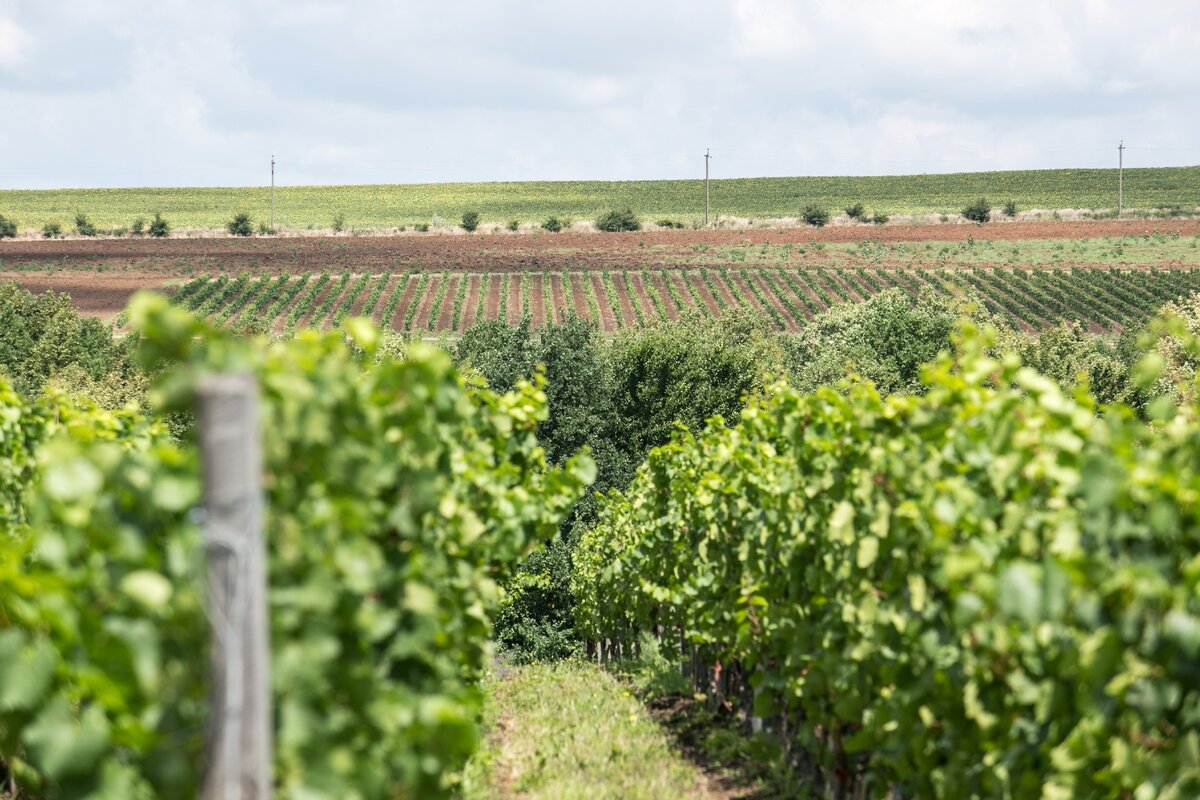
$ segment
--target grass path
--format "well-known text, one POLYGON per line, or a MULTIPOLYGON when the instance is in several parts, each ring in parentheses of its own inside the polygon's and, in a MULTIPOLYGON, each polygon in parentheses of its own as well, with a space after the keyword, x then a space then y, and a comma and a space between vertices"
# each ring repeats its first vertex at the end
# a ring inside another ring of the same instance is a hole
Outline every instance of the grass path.
POLYGON ((642 704, 613 676, 588 663, 566 662, 499 670, 488 682, 488 703, 485 710, 486 740, 465 771, 463 800, 577 800, 660 800, 664 798, 713 800, 733 797, 675 752, 665 732, 648 716, 642 704))

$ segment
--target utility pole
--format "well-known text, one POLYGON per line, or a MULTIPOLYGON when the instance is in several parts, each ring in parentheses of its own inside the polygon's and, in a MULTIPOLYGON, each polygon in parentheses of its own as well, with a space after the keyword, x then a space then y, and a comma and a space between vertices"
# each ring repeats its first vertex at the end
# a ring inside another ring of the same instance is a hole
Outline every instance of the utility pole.
POLYGON ((271 213, 270 226, 273 232, 275 226, 275 159, 272 153, 271 160, 271 213))
POLYGON ((1119 173, 1118 196, 1118 215, 1119 217, 1123 210, 1123 155, 1124 145, 1122 139, 1118 147, 1119 157, 1119 173))
POLYGON ((709 223, 710 198, 709 179, 709 165, 711 157, 710 150, 706 147, 705 160, 705 228, 709 223))

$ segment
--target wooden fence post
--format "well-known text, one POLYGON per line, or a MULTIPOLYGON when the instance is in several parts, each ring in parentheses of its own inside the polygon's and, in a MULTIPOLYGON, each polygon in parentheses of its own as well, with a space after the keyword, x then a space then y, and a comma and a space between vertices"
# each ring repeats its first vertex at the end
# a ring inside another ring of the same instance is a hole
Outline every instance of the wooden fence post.
POLYGON ((245 374, 211 376, 203 381, 198 392, 198 428, 204 487, 204 531, 207 556, 207 605, 211 628, 211 700, 202 800, 265 800, 271 796, 272 726, 270 703, 266 560, 263 533, 262 458, 258 416, 258 392, 255 377, 245 374))

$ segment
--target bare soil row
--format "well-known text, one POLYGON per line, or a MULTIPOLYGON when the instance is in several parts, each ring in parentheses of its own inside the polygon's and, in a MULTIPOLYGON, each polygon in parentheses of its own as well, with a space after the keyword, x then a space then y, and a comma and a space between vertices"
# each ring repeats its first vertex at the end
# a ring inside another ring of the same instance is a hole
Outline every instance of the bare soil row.
POLYGON ((1200 235, 1200 220, 1104 220, 1100 221, 1018 222, 975 224, 852 226, 734 230, 667 230, 637 233, 574 233, 518 235, 496 234, 301 237, 297 238, 104 239, 88 240, 0 240, 0 271, 60 265, 65 268, 100 267, 136 269, 141 272, 173 275, 200 270, 227 272, 253 271, 292 272, 352 269, 356 271, 444 270, 477 272, 611 269, 673 267, 686 258, 691 266, 702 266, 704 248, 744 244, 801 245, 810 243, 903 242, 1062 239, 1138 236, 1168 231, 1184 236, 1200 235))

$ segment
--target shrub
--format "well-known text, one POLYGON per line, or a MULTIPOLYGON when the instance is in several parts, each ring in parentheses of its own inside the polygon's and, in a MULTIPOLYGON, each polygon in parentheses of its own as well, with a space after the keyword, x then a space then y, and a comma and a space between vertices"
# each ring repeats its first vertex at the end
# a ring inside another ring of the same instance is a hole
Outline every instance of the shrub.
POLYGON ((61 223, 57 222, 48 222, 42 227, 42 236, 47 239, 56 238, 60 236, 62 231, 61 223))
POLYGON ((428 232, 430 227, 429 223, 418 223, 414 225, 414 230, 420 232, 428 232))
POLYGON ((156 212, 149 226, 149 235, 156 238, 165 238, 169 236, 171 228, 166 219, 162 217, 161 213, 156 212))
POLYGON ((877 225, 881 225, 885 224, 889 221, 889 217, 886 213, 880 212, 876 212, 872 218, 872 222, 877 225))
POLYGON ((632 210, 628 209, 609 211, 599 217, 596 222, 597 227, 602 231, 610 232, 637 231, 641 229, 641 223, 632 210))
POLYGON ((519 228, 519 221, 515 220, 511 220, 507 225, 507 230, 516 232, 519 228))
POLYGON ((991 207, 989 203, 985 197, 981 197, 976 201, 965 208, 961 212, 963 217, 971 221, 982 224, 990 221, 991 207))
POLYGON ((97 233, 96 228, 83 213, 77 213, 75 220, 75 230, 77 234, 87 237, 94 237, 97 233))
POLYGON ((806 224, 818 227, 823 227, 828 223, 830 215, 826 209, 815 205, 809 205, 802 211, 802 216, 806 224))
POLYGON ((334 217, 332 223, 332 230, 336 233, 340 233, 344 231, 346 222, 344 213, 338 212, 334 217))
POLYGON ((1004 204, 1003 211, 1004 215, 1009 218, 1014 218, 1018 212, 1018 208, 1014 200, 1009 200, 1004 204))
POLYGON ((551 215, 547 220, 543 222, 541 227, 548 232, 556 233, 564 229, 567 225, 566 221, 551 215))
POLYGON ((144 236, 146 224, 144 218, 140 217, 136 217, 129 229, 131 234, 134 236, 144 236))
POLYGON ((252 221, 250 215, 244 212, 239 212, 227 225, 227 230, 231 235, 249 237, 253 232, 252 221))
POLYGON ((867 222, 867 217, 865 209, 861 202, 856 202, 854 204, 844 208, 844 212, 851 220, 867 222))
POLYGON ((0 238, 15 238, 17 229, 15 220, 8 219, 1 215, 0 216, 0 238))
POLYGON ((655 224, 659 227, 670 229, 683 229, 685 226, 683 222, 666 219, 660 219, 655 224))
POLYGON ((478 228, 480 217, 479 211, 469 210, 463 213, 461 223, 462 228, 468 232, 473 232, 478 228))
POLYGON ((274 235, 277 231, 265 222, 260 222, 257 228, 258 234, 263 236, 274 235))

